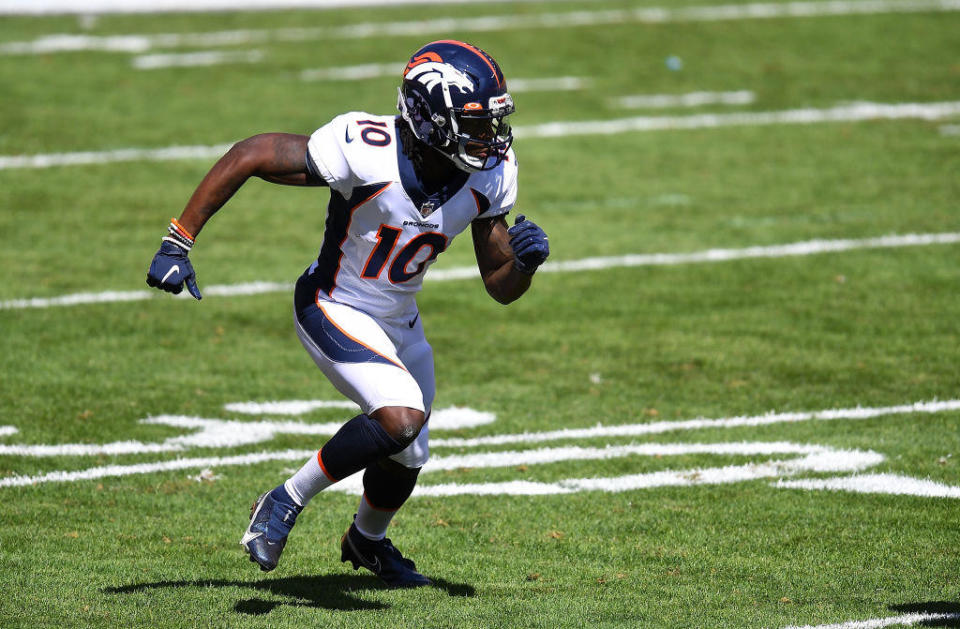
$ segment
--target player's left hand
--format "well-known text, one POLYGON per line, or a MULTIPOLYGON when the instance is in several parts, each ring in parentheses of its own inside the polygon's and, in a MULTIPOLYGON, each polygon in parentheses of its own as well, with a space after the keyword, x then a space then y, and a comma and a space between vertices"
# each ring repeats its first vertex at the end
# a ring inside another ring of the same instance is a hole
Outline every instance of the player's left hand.
POLYGON ((171 242, 164 241, 159 250, 155 255, 148 271, 146 280, 148 285, 175 294, 182 292, 184 283, 192 296, 198 300, 202 299, 196 280, 196 275, 185 249, 171 242))
POLYGON ((542 229, 523 215, 518 215, 514 225, 507 230, 510 237, 510 245, 515 255, 514 266, 521 272, 531 276, 549 255, 548 237, 542 229))

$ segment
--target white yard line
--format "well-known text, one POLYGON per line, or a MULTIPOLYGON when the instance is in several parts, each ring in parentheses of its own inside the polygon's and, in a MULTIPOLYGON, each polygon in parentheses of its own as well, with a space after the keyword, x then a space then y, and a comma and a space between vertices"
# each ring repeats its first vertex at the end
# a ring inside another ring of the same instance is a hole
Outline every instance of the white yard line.
MULTIPOLYGON (((0 14, 27 15, 77 14, 82 17, 90 15, 175 12, 217 12, 294 10, 299 9, 324 10, 350 8, 403 6, 412 5, 450 5, 477 4, 487 0, 81 0, 0 0, 0 14)), ((502 2, 522 3, 533 2, 540 3, 544 0, 498 0, 502 2)), ((572 2, 585 3, 593 0, 549 0, 553 2, 572 2)))
POLYGON ((164 161, 194 159, 211 159, 220 157, 230 149, 233 144, 221 144, 209 146, 175 146, 152 149, 134 148, 103 151, 91 151, 29 155, 0 156, 0 170, 11 169, 40 169, 58 166, 94 165, 118 162, 143 161, 164 161))
MULTIPOLYGON (((712 114, 708 113, 682 116, 647 116, 602 120, 564 121, 514 127, 514 133, 519 140, 542 138, 563 138, 578 135, 610 135, 628 132, 643 132, 731 127, 736 126, 762 126, 914 119, 933 121, 960 115, 960 101, 924 103, 856 103, 827 108, 808 108, 777 111, 712 114)), ((183 159, 212 159, 222 156, 232 144, 219 144, 210 146, 176 146, 153 149, 142 148, 28 155, 0 155, 0 170, 15 169, 29 169, 135 161, 163 161, 183 159)))
POLYGON ((823 490, 873 494, 904 495, 945 498, 960 498, 960 488, 929 480, 917 479, 894 474, 870 474, 834 478, 781 481, 776 484, 776 487, 809 490, 823 490))
POLYGON ((697 107, 716 104, 725 105, 746 105, 755 102, 755 93, 748 90, 740 90, 736 91, 716 92, 701 91, 678 94, 651 94, 631 95, 619 97, 613 100, 615 106, 625 108, 646 108, 697 107))
MULTIPOLYGON (((193 448, 229 448, 268 442, 279 434, 317 436, 331 436, 341 428, 342 421, 320 423, 292 421, 242 421, 174 415, 160 415, 141 419, 141 424, 169 426, 192 432, 170 438, 158 443, 146 443, 130 440, 99 444, 80 443, 0 445, 0 456, 15 456, 37 458, 61 456, 84 456, 140 454, 166 452, 180 452, 193 448)), ((497 418, 494 414, 454 406, 434 410, 430 418, 431 431, 460 430, 492 423, 497 418)), ((255 405, 251 403, 227 405, 226 410, 260 414, 255 409, 262 409, 268 413, 290 414, 296 409, 300 415, 321 408, 350 409, 357 413, 357 405, 348 401, 291 401, 255 405)), ((1 426, 0 437, 17 433, 15 426, 1 426)))
MULTIPOLYGON (((605 448, 547 448, 533 451, 501 452, 433 457, 423 468, 423 473, 464 468, 496 468, 527 464, 533 465, 576 460, 595 460, 619 458, 632 455, 658 457, 685 454, 712 454, 749 456, 791 453, 806 454, 795 459, 711 468, 675 470, 608 478, 567 479, 553 483, 528 483, 518 490, 515 483, 451 484, 420 486, 415 495, 506 494, 519 495, 569 493, 576 491, 624 491, 632 489, 726 483, 794 475, 803 472, 854 472, 874 466, 885 460, 882 455, 870 451, 833 449, 828 447, 777 442, 773 443, 695 444, 648 444, 637 446, 612 446, 605 448)), ((188 469, 246 465, 279 460, 303 460, 315 455, 317 450, 286 450, 224 457, 190 458, 143 464, 101 466, 84 470, 50 472, 34 476, 12 476, 0 478, 0 487, 26 486, 51 482, 69 482, 188 469)), ((362 475, 355 475, 330 489, 346 493, 362 493, 362 475)))
MULTIPOLYGON (((783 481, 783 477, 809 472, 860 472, 884 461, 883 454, 861 450, 840 450, 821 445, 784 442, 723 442, 719 443, 648 443, 594 447, 574 445, 531 450, 467 453, 433 457, 424 468, 424 472, 474 468, 492 468, 583 460, 603 460, 630 456, 663 457, 686 455, 750 456, 797 454, 800 458, 757 462, 721 467, 663 471, 604 478, 570 478, 550 483, 519 481, 497 483, 447 484, 419 486, 415 495, 443 496, 469 494, 528 495, 563 494, 579 491, 615 492, 658 487, 729 483, 768 478, 780 479, 774 487, 809 489, 825 489, 960 499, 960 488, 889 474, 868 475, 806 481, 783 481)), ((131 442, 97 445, 68 444, 44 446, 4 446, 0 454, 29 456, 155 453, 165 448, 177 452, 192 448, 234 447, 268 440, 279 434, 329 434, 340 424, 312 424, 300 422, 247 422, 179 416, 150 417, 142 422, 199 430, 155 444, 131 442)), ((676 430, 768 425, 773 423, 821 420, 852 420, 907 413, 934 413, 960 410, 960 399, 871 408, 860 407, 746 417, 688 420, 484 437, 473 440, 433 439, 434 447, 459 447, 513 443, 534 443, 562 439, 647 435, 676 430)), ((276 460, 300 460, 314 455, 316 450, 287 450, 235 456, 192 458, 141 464, 101 466, 84 470, 50 472, 34 476, 12 476, 0 479, 0 487, 24 486, 52 482, 69 482, 186 469, 247 465, 276 460)), ((334 486, 337 492, 360 493, 361 476, 355 476, 334 486)), ((460 417, 468 410, 453 407, 445 411, 460 417)), ((10 435, 12 427, 1 427, 10 435)))
POLYGON ((786 627, 783 629, 877 629, 894 626, 915 626, 923 622, 925 626, 949 626, 939 624, 939 621, 951 621, 960 620, 960 613, 914 613, 891 617, 850 621, 834 624, 795 626, 786 627))
POLYGON ((391 76, 400 77, 403 70, 403 63, 392 62, 394 63, 376 63, 308 69, 300 71, 300 78, 304 81, 324 81, 337 80, 341 81, 362 80, 391 76))
POLYGON ((342 409, 356 409, 357 405, 351 401, 305 400, 289 400, 285 401, 251 402, 228 403, 224 407, 225 411, 253 415, 304 415, 319 409, 333 408, 342 409))
POLYGON ((524 126, 514 129, 518 139, 569 137, 577 135, 609 135, 621 133, 751 126, 787 125, 908 119, 937 120, 960 115, 960 101, 931 103, 858 103, 825 108, 810 108, 776 111, 720 113, 709 113, 679 116, 644 116, 597 121, 567 121, 524 126))
MULTIPOLYGON (((399 81, 403 68, 403 63, 377 63, 327 67, 302 70, 299 77, 304 81, 353 81, 389 77, 396 77, 399 81)), ((590 83, 589 79, 581 77, 563 76, 559 77, 522 78, 511 77, 508 82, 509 92, 514 93, 541 91, 573 91, 585 89, 590 83)))
POLYGON ((811 421, 858 420, 895 415, 921 413, 925 414, 960 411, 960 400, 922 402, 897 406, 870 408, 862 407, 816 411, 805 411, 714 419, 697 419, 607 426, 599 425, 590 428, 568 429, 535 433, 504 434, 470 438, 447 438, 431 439, 430 444, 436 447, 465 447, 494 446, 524 443, 528 444, 560 440, 578 440, 605 437, 632 437, 688 430, 752 427, 811 421))
MULTIPOLYGON (((153 48, 235 46, 277 42, 295 42, 337 39, 358 39, 391 36, 424 36, 452 32, 490 32, 529 29, 546 29, 634 24, 655 24, 789 18, 803 18, 857 15, 944 12, 960 11, 960 0, 835 0, 820 2, 759 3, 684 7, 658 7, 517 15, 503 15, 463 18, 445 17, 414 21, 372 22, 333 27, 326 27, 220 31, 200 33, 129 34, 106 36, 59 34, 44 36, 33 40, 0 44, 0 54, 39 54, 88 50, 142 53, 153 48)), ((0 0, 0 14, 11 11, 10 0, 0 0)), ((36 6, 35 2, 28 2, 24 6, 36 6)), ((152 9, 163 5, 151 3, 152 9)))
MULTIPOLYGON (((715 249, 686 253, 630 254, 621 256, 597 257, 566 261, 548 262, 539 268, 538 273, 567 273, 647 266, 668 266, 699 263, 713 263, 737 260, 792 257, 870 249, 880 249, 950 244, 960 243, 960 231, 947 233, 894 235, 862 239, 816 240, 779 245, 750 247, 737 249, 715 249)), ((11 310, 139 301, 170 297, 154 289, 129 291, 108 291, 100 293, 80 293, 51 297, 36 297, 0 301, 0 310, 11 310)), ((231 285, 213 285, 201 287, 205 296, 242 296, 293 291, 290 283, 257 282, 231 285)), ((475 266, 430 271, 426 279, 427 283, 478 278, 480 273, 475 266)), ((184 292, 177 299, 192 299, 184 292)))
POLYGON ((266 57, 261 50, 248 50, 244 51, 199 51, 188 53, 155 54, 135 56, 130 63, 135 69, 144 70, 161 69, 175 67, 202 67, 229 64, 247 64, 260 62, 266 57))

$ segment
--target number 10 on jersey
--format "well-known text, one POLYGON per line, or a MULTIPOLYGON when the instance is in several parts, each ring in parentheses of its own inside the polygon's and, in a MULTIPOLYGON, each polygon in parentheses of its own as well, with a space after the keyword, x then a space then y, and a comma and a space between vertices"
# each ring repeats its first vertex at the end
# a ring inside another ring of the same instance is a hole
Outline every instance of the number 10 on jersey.
MULTIPOLYGON (((391 283, 400 283, 408 281, 422 273, 427 264, 433 260, 446 249, 449 240, 444 234, 437 232, 425 232, 413 238, 397 252, 389 266, 388 276, 391 283), (412 271, 407 268, 412 260, 418 255, 423 248, 430 248, 430 253, 412 271)), ((378 279, 391 257, 402 232, 400 228, 381 224, 377 233, 377 243, 369 256, 360 277, 373 280, 378 279)))

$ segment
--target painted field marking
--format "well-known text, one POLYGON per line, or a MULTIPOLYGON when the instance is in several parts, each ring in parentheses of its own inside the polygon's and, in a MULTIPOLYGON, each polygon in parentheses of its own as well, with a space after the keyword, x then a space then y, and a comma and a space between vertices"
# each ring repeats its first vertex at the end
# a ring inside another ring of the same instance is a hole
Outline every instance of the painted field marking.
POLYGON ((0 156, 0 170, 17 169, 40 169, 61 166, 94 165, 122 162, 145 161, 151 162, 195 159, 204 160, 221 157, 232 147, 232 143, 225 144, 198 146, 173 146, 154 149, 132 148, 103 151, 87 151, 63 153, 0 156))
MULTIPOLYGON (((608 478, 565 479, 554 483, 537 483, 514 481, 502 483, 419 485, 414 495, 453 495, 476 494, 525 495, 559 494, 580 491, 601 491, 612 492, 668 486, 687 486, 730 483, 793 475, 804 472, 853 472, 877 465, 884 460, 883 455, 870 451, 840 450, 827 447, 777 442, 773 443, 709 444, 653 444, 600 448, 546 448, 541 450, 432 457, 423 468, 421 474, 468 467, 489 469, 524 464, 543 464, 573 460, 594 460, 618 458, 633 455, 656 457, 684 454, 756 455, 790 453, 807 453, 803 458, 712 468, 673 470, 608 478)), ((51 482, 69 482, 188 469, 244 465, 283 460, 304 460, 316 454, 316 449, 256 453, 236 456, 191 458, 152 463, 102 466, 76 471, 56 471, 34 476, 16 475, 0 478, 0 487, 26 486, 51 482)), ((362 475, 355 474, 328 489, 343 493, 362 494, 362 475)))
POLYGON ((590 428, 566 429, 545 432, 492 435, 487 437, 431 439, 430 444, 436 447, 465 447, 494 446, 523 443, 534 443, 569 439, 576 440, 603 437, 621 437, 649 435, 677 431, 723 428, 726 429, 811 421, 858 420, 902 414, 954 412, 960 410, 960 399, 953 400, 917 402, 912 404, 873 408, 867 407, 779 413, 718 419, 698 419, 605 426, 599 425, 590 428))
MULTIPOLYGON (((190 434, 169 438, 159 443, 146 443, 130 440, 102 444, 0 445, 0 456, 42 457, 116 455, 170 452, 180 452, 194 448, 230 448, 266 442, 281 434, 327 436, 335 434, 342 426, 343 421, 320 423, 261 421, 250 422, 174 415, 159 415, 142 419, 139 423, 149 425, 161 425, 195 431, 190 434)), ((431 431, 458 430, 492 423, 497 417, 493 414, 455 406, 432 411, 430 419, 431 431)), ((305 414, 319 408, 347 408, 357 412, 357 407, 353 402, 325 401, 306 402, 294 401, 290 403, 275 402, 260 406, 269 410, 289 404, 287 410, 299 409, 299 414, 305 414)), ((255 408, 254 403, 243 403, 239 405, 227 405, 227 410, 240 407, 248 414, 255 408)), ((0 437, 18 432, 13 425, 0 428, 0 437)))
POLYGON ((947 498, 960 498, 960 487, 954 487, 933 481, 917 479, 894 474, 870 474, 835 478, 780 481, 775 485, 779 488, 813 490, 842 491, 858 493, 872 493, 947 498))
POLYGON ((914 613, 899 616, 852 621, 834 624, 795 626, 784 627, 783 629, 878 629, 893 626, 915 626, 922 623, 926 626, 946 626, 948 625, 931 624, 940 621, 960 620, 960 613, 914 613))
POLYGON ((700 91, 681 94, 648 94, 621 96, 612 100, 615 106, 625 108, 658 108, 681 107, 697 107, 716 104, 725 105, 745 105, 753 103, 756 97, 754 92, 747 90, 719 92, 700 91))
POLYGON ((351 81, 378 78, 389 76, 400 77, 403 70, 403 65, 399 63, 371 63, 345 66, 305 69, 300 72, 300 79, 304 81, 351 81))
MULTIPOLYGON (((350 8, 403 6, 408 5, 458 5, 479 3, 484 0, 81 0, 0 0, 0 15, 6 14, 21 15, 76 14, 81 21, 92 21, 102 14, 122 14, 180 12, 200 12, 273 11, 297 9, 322 10, 350 8)), ((514 3, 535 2, 540 3, 544 0, 505 0, 514 3)), ((588 2, 592 0, 551 0, 551 2, 588 2)))
MULTIPOLYGON (((960 499, 960 488, 891 474, 829 479, 822 485, 788 485, 782 478, 808 472, 859 472, 884 461, 884 455, 871 451, 838 449, 824 446, 783 442, 732 442, 728 443, 697 443, 608 445, 604 447, 568 446, 530 450, 471 453, 433 457, 424 468, 424 472, 469 468, 491 468, 528 464, 533 465, 576 460, 601 460, 633 456, 659 457, 698 454, 741 456, 800 454, 799 458, 711 468, 668 470, 609 478, 569 478, 550 483, 519 481, 496 483, 443 484, 419 486, 414 495, 444 496, 470 494, 527 495, 565 494, 580 491, 614 492, 657 487, 730 483, 777 477, 774 487, 838 490, 960 499)), ((178 416, 149 417, 141 422, 199 430, 193 434, 174 437, 156 445, 129 441, 103 445, 77 444, 4 447, 0 454, 30 456, 152 453, 169 449, 237 447, 271 439, 277 434, 332 434, 341 423, 313 424, 298 422, 245 422, 178 416)), ((816 420, 861 419, 892 414, 960 410, 960 400, 920 402, 890 407, 834 409, 718 419, 701 419, 494 436, 474 440, 438 439, 431 445, 460 447, 616 436, 633 436, 677 430, 767 425, 772 423, 816 420)), ((79 471, 56 471, 34 476, 16 475, 0 479, 0 487, 76 481, 185 469, 243 465, 276 460, 296 460, 313 456, 315 450, 286 450, 235 456, 195 458, 143 464, 102 466, 79 471)), ((435 412, 431 420, 442 418, 435 430, 494 421, 494 415, 455 406, 435 412)), ((304 413, 334 405, 325 401, 268 402, 267 409, 299 410, 304 413)), ((334 491, 361 493, 363 477, 355 475, 334 486, 334 491)), ((0 434, 13 434, 15 427, 0 427, 0 434)))
MULTIPOLYGON (((706 129, 740 126, 762 126, 915 119, 933 121, 960 115, 960 101, 925 103, 856 103, 827 108, 808 108, 778 111, 711 114, 707 113, 681 116, 646 116, 604 120, 564 121, 515 127, 514 132, 518 139, 556 138, 583 135, 610 135, 633 132, 706 129)), ((137 161, 165 161, 183 159, 211 159, 221 157, 233 144, 219 144, 208 146, 174 146, 156 149, 132 148, 102 151, 92 151, 27 155, 0 155, 0 170, 31 169, 137 161)))
POLYGON ((356 404, 351 401, 343 400, 290 400, 284 401, 250 402, 229 403, 224 406, 225 411, 253 415, 304 415, 319 409, 335 408, 352 410, 357 408, 356 404))
MULTIPOLYGON (((669 266, 700 263, 714 263, 738 260, 793 257, 861 250, 952 244, 960 243, 960 231, 936 234, 918 234, 894 235, 863 239, 813 240, 781 245, 748 247, 739 249, 711 249, 697 252, 673 254, 630 254, 619 256, 586 258, 578 260, 547 262, 538 269, 538 273, 567 273, 650 266, 669 266)), ((36 297, 0 301, 0 310, 11 310, 139 301, 169 297, 159 291, 138 290, 134 291, 108 291, 100 293, 79 293, 53 297, 36 297)), ((267 282, 255 282, 231 285, 212 285, 203 287, 204 296, 245 296, 292 291, 293 285, 289 283, 267 282)), ((479 278, 477 267, 460 267, 430 271, 425 280, 429 283, 479 278)), ((191 299, 185 293, 175 297, 179 299, 191 299)))
MULTIPOLYGON (((402 22, 371 22, 333 27, 234 30, 199 33, 132 34, 101 36, 59 34, 44 36, 27 42, 11 42, 0 45, 0 54, 37 54, 89 50, 142 53, 154 48, 230 46, 242 46, 272 42, 297 42, 336 39, 359 39, 395 36, 423 36, 428 33, 471 32, 493 32, 514 30, 589 27, 630 24, 656 24, 767 19, 787 19, 842 16, 960 11, 960 0, 833 0, 816 2, 757 3, 684 7, 657 7, 517 15, 504 15, 463 18, 446 17, 402 22)), ((0 0, 0 13, 10 12, 9 0, 0 0)), ((151 2, 151 10, 163 5, 151 2)))
POLYGON ((936 120, 960 115, 960 101, 925 103, 884 104, 880 103, 863 103, 849 104, 826 108, 807 108, 778 111, 718 113, 709 113, 680 116, 645 116, 597 121, 568 121, 530 125, 514 129, 518 139, 571 137, 577 135, 610 135, 631 132, 706 129, 747 126, 793 125, 880 120, 901 120, 905 119, 936 120))
MULTIPOLYGON (((403 64, 394 63, 377 63, 309 69, 302 70, 299 77, 304 81, 353 81, 389 77, 395 77, 399 79, 403 70, 403 64)), ((536 91, 572 91, 584 89, 590 84, 590 80, 582 77, 564 76, 560 77, 526 78, 510 78, 508 87, 511 93, 516 93, 536 91)))
POLYGON ((259 50, 235 51, 234 52, 216 51, 200 51, 188 53, 156 54, 135 56, 130 63, 135 69, 144 70, 160 69, 175 67, 194 67, 230 64, 248 64, 261 62, 265 57, 264 53, 259 50))

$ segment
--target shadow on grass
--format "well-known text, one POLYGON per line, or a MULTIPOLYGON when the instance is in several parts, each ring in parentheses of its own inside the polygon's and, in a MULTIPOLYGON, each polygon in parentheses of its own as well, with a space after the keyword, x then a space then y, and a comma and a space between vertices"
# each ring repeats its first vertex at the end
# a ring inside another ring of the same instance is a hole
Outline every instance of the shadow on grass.
POLYGON ((942 618, 927 620, 917 623, 917 626, 927 627, 955 628, 960 627, 960 602, 930 601, 929 602, 909 603, 889 606, 891 610, 906 614, 919 614, 942 615, 942 618))
MULTIPOLYGON (((320 576, 300 576, 275 579, 242 581, 229 580, 164 581, 103 588, 103 592, 109 594, 125 594, 165 588, 247 588, 289 598, 289 601, 277 601, 254 598, 239 600, 233 607, 237 613, 248 615, 266 615, 278 606, 310 607, 341 611, 375 610, 389 608, 388 604, 356 598, 355 593, 389 589, 377 578, 371 575, 324 575, 320 576)), ((467 584, 455 584, 435 577, 433 587, 445 591, 451 596, 475 597, 475 589, 467 584)))

